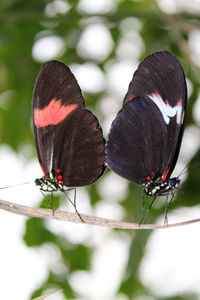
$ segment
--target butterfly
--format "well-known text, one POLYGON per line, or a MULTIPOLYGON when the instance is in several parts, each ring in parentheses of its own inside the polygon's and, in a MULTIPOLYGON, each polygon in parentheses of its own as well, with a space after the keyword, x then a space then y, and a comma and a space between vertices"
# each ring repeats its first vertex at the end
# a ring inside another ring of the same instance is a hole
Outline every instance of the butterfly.
POLYGON ((104 158, 105 142, 103 137, 102 130, 97 119, 92 112, 85 108, 85 103, 79 86, 74 76, 70 70, 64 63, 54 60, 45 63, 42 67, 39 73, 35 84, 33 96, 33 124, 35 141, 38 158, 44 177, 35 180, 36 184, 40 186, 41 191, 47 191, 51 192, 59 190, 64 192, 66 187, 77 187, 89 185, 96 181, 103 173, 105 169, 104 158))
POLYGON ((183 133, 185 120, 187 101, 187 90, 184 72, 181 65, 176 57, 171 53, 167 51, 160 51, 147 56, 140 64, 133 76, 123 102, 123 106, 112 123, 108 137, 105 153, 105 160, 107 164, 114 172, 136 184, 144 186, 144 191, 147 195, 155 198, 159 196, 172 194, 174 198, 174 191, 179 187, 180 179, 176 177, 169 178, 176 164, 181 144, 183 133))

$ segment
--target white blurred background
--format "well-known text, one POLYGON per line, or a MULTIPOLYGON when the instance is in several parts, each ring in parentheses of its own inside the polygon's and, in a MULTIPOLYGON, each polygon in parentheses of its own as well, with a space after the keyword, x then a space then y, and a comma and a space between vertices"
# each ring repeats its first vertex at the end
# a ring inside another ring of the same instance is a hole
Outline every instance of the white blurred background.
MULTIPOLYGON (((79 13, 90 17, 80 19, 82 30, 77 42, 78 32, 72 32, 67 44, 55 29, 45 29, 37 34, 33 43, 32 52, 32 59, 37 62, 42 62, 62 56, 68 46, 76 42, 76 53, 87 62, 69 65, 76 77, 83 92, 88 93, 99 93, 104 92, 98 103, 96 114, 101 116, 103 130, 106 137, 112 121, 121 107, 122 101, 134 72, 138 65, 141 54, 146 48, 140 33, 143 26, 143 19, 129 16, 120 20, 119 25, 120 39, 118 45, 115 45, 109 27, 103 19, 103 14, 110 14, 116 10, 118 1, 110 0, 79 0, 77 8, 79 13), (96 63, 100 63, 110 56, 113 50, 116 54, 115 58, 107 61, 104 73, 96 63)), ((200 262, 199 258, 200 246, 198 235, 200 228, 200 224, 196 224, 185 227, 153 231, 145 248, 145 253, 137 275, 149 291, 149 296, 139 295, 134 300, 149 300, 175 296, 181 294, 194 293, 200 299, 200 262)), ((131 242, 135 232, 131 234, 124 230, 119 232, 106 228, 76 224, 71 224, 49 220, 46 226, 55 234, 63 233, 72 244, 82 243, 93 248, 90 271, 77 271, 70 274, 69 282, 74 290, 84 299, 104 300, 111 299, 123 300, 130 299, 124 294, 115 295, 119 287, 126 268, 131 242)), ((60 250, 51 242, 40 247, 27 248, 22 239, 24 232, 25 217, 8 213, 0 210, 0 229, 1 247, 0 280, 1 284, 0 293, 0 299, 28 299, 30 295, 45 279, 49 270, 62 273, 66 267, 62 264, 60 250)), ((35 178, 39 178, 42 174, 37 159, 27 161, 22 155, 18 154, 3 143, 0 147, 0 181, 2 187, 30 181, 30 184, 0 190, 0 198, 9 201, 35 207, 41 202, 41 193, 34 183, 35 178)), ((124 210, 121 203, 127 192, 128 182, 111 172, 105 174, 97 183, 98 191, 103 200, 92 207, 86 188, 77 189, 77 205, 79 212, 120 220, 124 218, 124 210)), ((188 126, 185 131, 180 155, 174 174, 179 174, 191 159, 200 146, 200 93, 193 109, 193 116, 196 123, 188 126)), ((157 0, 157 4, 164 15, 169 17, 181 13, 200 13, 200 2, 196 0, 157 0)), ((168 217, 170 223, 196 218, 200 217, 200 204, 194 207, 178 208, 169 212, 168 217)), ((188 35, 188 45, 191 56, 192 63, 200 67, 200 29, 194 27, 188 35)), ((59 15, 66 16, 72 4, 66 1, 58 0, 46 4, 44 14, 49 18, 59 15)), ((7 90, 0 94, 0 107, 6 110, 12 91, 7 90)), ((192 81, 187 79, 189 96, 193 90, 192 81)), ((61 293, 47 299, 65 299, 61 293)), ((64 209, 74 211, 70 204, 65 204, 64 209)), ((163 216, 156 222, 163 223, 163 216)), ((182 183, 187 177, 186 173, 182 178, 182 183)))

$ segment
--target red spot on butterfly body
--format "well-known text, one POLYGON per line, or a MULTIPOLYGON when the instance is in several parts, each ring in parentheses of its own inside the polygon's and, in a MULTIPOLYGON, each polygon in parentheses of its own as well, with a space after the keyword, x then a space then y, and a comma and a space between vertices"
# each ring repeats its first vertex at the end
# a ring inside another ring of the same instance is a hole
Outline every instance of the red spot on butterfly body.
POLYGON ((151 179, 150 176, 147 176, 146 179, 147 180, 149 181, 151 179))
POLYGON ((45 127, 49 125, 56 125, 58 124, 65 119, 68 114, 69 114, 78 107, 78 104, 62 105, 61 102, 62 99, 57 100, 53 99, 52 99, 48 105, 42 109, 34 109, 34 122, 37 127, 45 127))
POLYGON ((59 173, 61 173, 61 169, 57 168, 56 171, 57 175, 58 173, 57 177, 58 181, 62 184, 64 183, 62 175, 59 173))

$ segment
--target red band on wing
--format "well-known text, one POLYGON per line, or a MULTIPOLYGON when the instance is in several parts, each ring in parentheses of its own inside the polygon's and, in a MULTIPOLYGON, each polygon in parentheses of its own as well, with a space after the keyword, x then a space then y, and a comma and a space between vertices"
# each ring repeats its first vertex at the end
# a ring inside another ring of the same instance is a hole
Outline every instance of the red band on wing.
POLYGON ((34 122, 37 127, 45 127, 49 125, 56 125, 58 124, 65 119, 68 114, 69 114, 78 107, 78 104, 62 105, 61 102, 62 99, 57 100, 53 99, 52 99, 49 104, 45 108, 41 109, 34 109, 34 122))
POLYGON ((135 97, 136 96, 132 95, 131 96, 130 95, 126 101, 132 101, 135 97))
POLYGON ((179 99, 178 103, 177 104, 178 106, 182 106, 182 99, 179 99))
POLYGON ((44 168, 42 164, 40 164, 41 168, 45 178, 46 178, 46 172, 45 174, 44 168))
POLYGON ((169 172, 169 168, 168 168, 164 175, 162 177, 162 181, 163 183, 166 179, 169 172))

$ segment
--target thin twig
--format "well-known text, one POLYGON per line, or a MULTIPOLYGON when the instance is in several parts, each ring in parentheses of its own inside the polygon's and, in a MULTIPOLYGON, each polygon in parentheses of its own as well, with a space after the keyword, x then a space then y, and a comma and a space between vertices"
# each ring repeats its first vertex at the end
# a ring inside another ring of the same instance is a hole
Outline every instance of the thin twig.
POLYGON ((192 58, 192 55, 190 47, 187 39, 185 39, 183 35, 183 31, 187 33, 188 35, 192 30, 197 29, 199 29, 199 25, 198 22, 194 23, 192 19, 185 19, 179 16, 174 16, 166 14, 162 12, 161 11, 163 19, 165 19, 166 24, 168 24, 169 28, 171 28, 169 31, 174 42, 177 44, 183 55, 186 59, 198 78, 199 78, 200 74, 200 69, 194 62, 192 58))
POLYGON ((60 290, 57 290, 50 292, 46 294, 33 299, 34 300, 42 300, 48 297, 57 293, 63 292, 62 291, 62 289, 58 289, 60 290))
POLYGON ((17 214, 30 217, 40 218, 53 219, 68 222, 78 223, 85 224, 115 228, 122 229, 141 229, 163 229, 182 226, 196 223, 200 222, 200 218, 181 222, 177 223, 163 225, 151 224, 142 224, 126 222, 122 222, 110 219, 106 219, 104 218, 81 214, 81 216, 84 222, 82 222, 79 216, 75 213, 68 212, 59 210, 55 210, 54 212, 50 209, 34 208, 14 203, 2 200, 0 200, 0 209, 8 211, 17 214))

